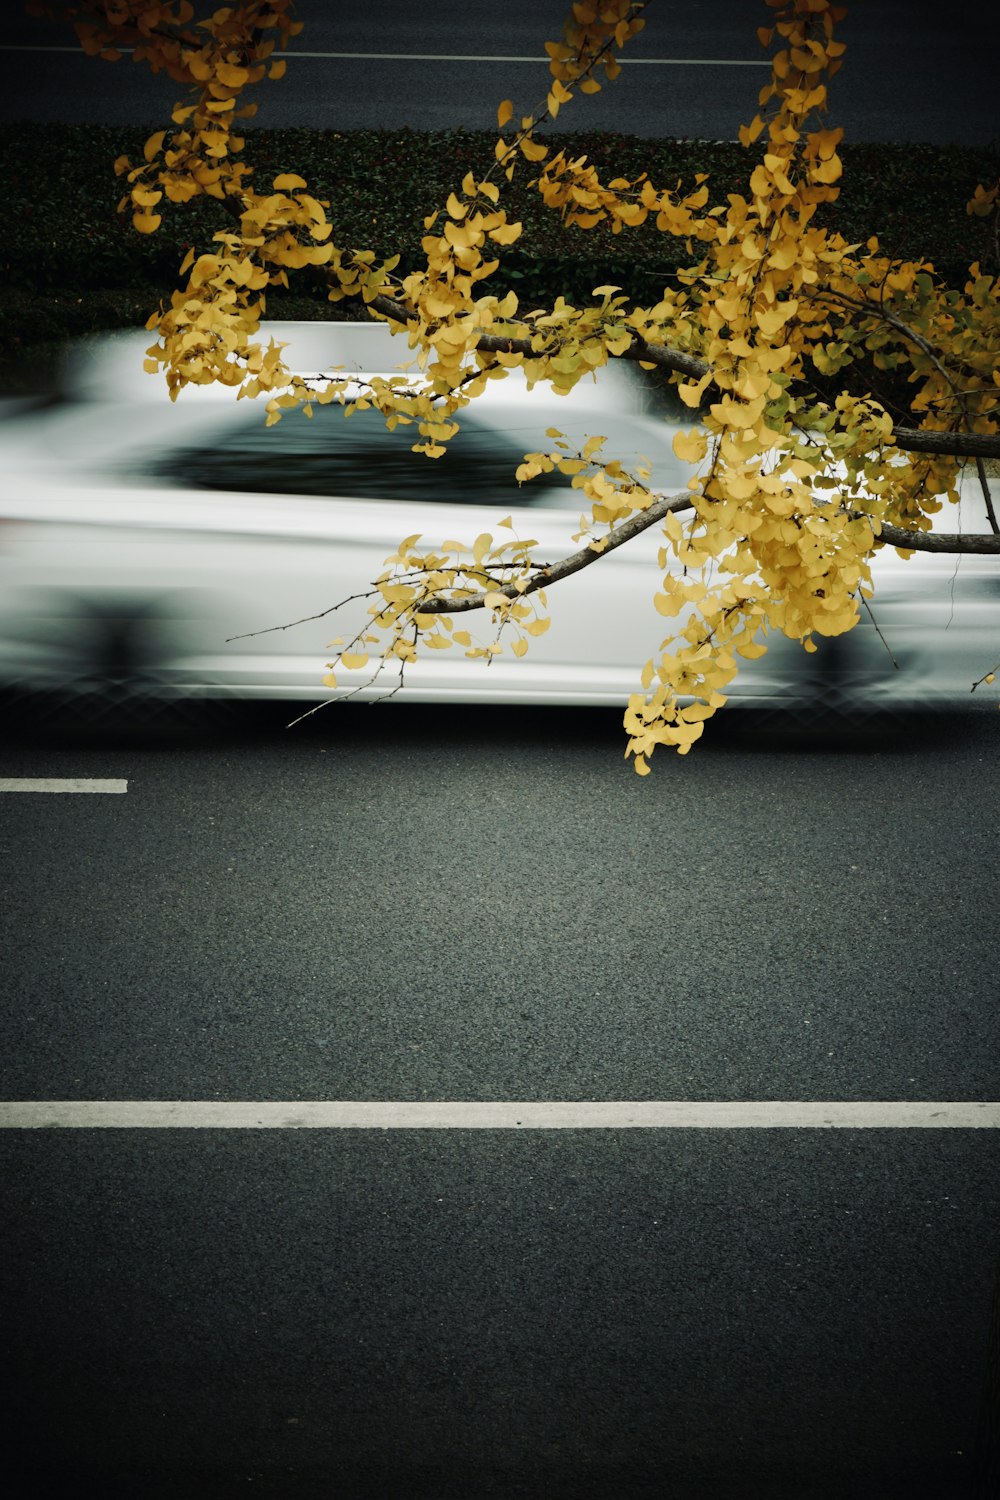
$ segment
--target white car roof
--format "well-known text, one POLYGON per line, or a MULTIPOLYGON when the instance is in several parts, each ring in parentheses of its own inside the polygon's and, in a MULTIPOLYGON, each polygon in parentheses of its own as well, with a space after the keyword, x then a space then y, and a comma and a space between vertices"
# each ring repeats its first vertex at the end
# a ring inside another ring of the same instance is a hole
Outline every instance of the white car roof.
MULTIPOLYGON (((259 339, 265 346, 270 338, 287 346, 283 354, 292 372, 305 376, 329 372, 391 376, 416 362, 405 338, 382 323, 275 321, 262 323, 259 339)), ((150 374, 142 368, 146 350, 155 343, 155 333, 141 329, 102 334, 77 342, 65 355, 60 378, 60 392, 74 399, 101 402, 161 402, 168 399, 163 373, 150 374)), ((637 411, 645 409, 647 386, 641 371, 616 360, 598 372, 595 379, 584 378, 573 392, 573 405, 637 411)), ((522 371, 516 369, 489 391, 502 391, 504 404, 532 398, 522 371)), ((234 389, 215 384, 186 387, 180 394, 180 401, 235 400, 234 389)))

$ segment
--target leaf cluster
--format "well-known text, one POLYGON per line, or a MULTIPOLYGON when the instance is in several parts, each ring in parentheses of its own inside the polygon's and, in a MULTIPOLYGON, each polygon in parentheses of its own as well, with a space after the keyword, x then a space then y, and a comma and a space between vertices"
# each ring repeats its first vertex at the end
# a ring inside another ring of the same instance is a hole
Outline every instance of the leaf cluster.
MULTIPOLYGON (((631 473, 592 435, 576 454, 552 428, 553 451, 525 455, 518 480, 559 469, 582 492, 581 551, 551 567, 534 561, 535 541, 451 543, 428 555, 409 537, 374 585, 369 624, 330 664, 356 671, 371 657, 404 668, 424 646, 493 657, 510 627, 516 656, 545 628, 544 587, 653 525, 661 527, 663 585, 653 605, 673 626, 643 670, 625 715, 629 754, 641 775, 658 745, 686 754, 725 699, 742 659, 762 655, 770 631, 802 643, 852 630, 872 589, 871 557, 880 546, 919 547, 945 497, 958 499, 959 458, 997 441, 997 288, 987 252, 960 286, 949 285, 950 252, 930 260, 926 239, 903 259, 912 202, 895 240, 880 221, 855 224, 841 191, 843 130, 827 123, 827 87, 846 50, 834 33, 844 11, 830 0, 768 0, 774 23, 757 34, 774 55, 756 115, 739 130, 743 172, 707 171, 652 171, 648 142, 634 166, 621 140, 609 176, 578 141, 537 136, 578 93, 594 93, 619 70, 615 52, 643 27, 644 0, 575 0, 560 41, 546 43, 553 81, 544 110, 516 121, 511 100, 499 103, 494 154, 446 152, 447 179, 405 174, 398 141, 383 159, 393 211, 411 191, 401 235, 370 181, 352 182, 334 160, 311 171, 300 146, 294 161, 249 160, 234 123, 254 115, 241 90, 261 76, 275 45, 268 28, 289 29, 289 0, 252 0, 214 12, 196 36, 163 31, 161 0, 141 0, 99 34, 77 26, 84 49, 113 57, 124 43, 193 87, 163 128, 114 162, 126 191, 114 208, 144 237, 158 236, 178 205, 219 206, 226 222, 208 238, 187 219, 178 284, 148 319, 147 371, 163 371, 172 398, 189 384, 223 383, 245 398, 264 397, 269 427, 287 412, 337 400, 350 414, 375 408, 390 430, 411 428, 414 452, 443 458, 467 406, 512 369, 563 394, 612 358, 669 371, 678 397, 700 425, 674 438, 675 457, 696 468, 682 497, 664 496, 644 461, 631 473), (416 367, 409 377, 299 375, 260 325, 272 290, 290 289, 290 278, 307 288, 322 284, 330 304, 367 309, 402 330, 416 367), (578 304, 561 291, 538 300, 491 280, 512 247, 544 258, 554 232, 562 256, 585 264, 592 293, 578 304), (489 614, 496 636, 480 647, 450 617, 474 609, 489 614), (630 262, 621 280, 592 285, 625 234, 630 262)), ((1000 183, 965 184, 967 217, 992 221, 1000 183)), ((969 540, 993 551, 1000 531, 979 470, 994 535, 969 540)), ((178 0, 177 27, 191 21, 189 0, 178 0)))

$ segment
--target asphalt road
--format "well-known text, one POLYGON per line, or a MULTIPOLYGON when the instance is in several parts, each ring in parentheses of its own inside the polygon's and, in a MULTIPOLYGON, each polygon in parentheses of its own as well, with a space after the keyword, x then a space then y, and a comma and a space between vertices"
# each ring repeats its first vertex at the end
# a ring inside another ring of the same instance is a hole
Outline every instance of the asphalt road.
MULTIPOLYGON (((430 13, 403 0, 385 0, 376 8, 329 6, 321 0, 299 0, 298 13, 305 22, 284 82, 261 89, 258 126, 307 126, 331 129, 494 129, 498 101, 510 96, 518 113, 533 111, 547 91, 548 75, 542 43, 560 36, 565 0, 513 0, 503 8, 478 0, 430 13)), ((1000 10, 994 5, 941 6, 933 0, 866 0, 851 7, 841 33, 849 52, 831 93, 832 118, 845 127, 847 140, 984 144, 1000 138, 995 66, 1000 50, 1000 10)), ((609 130, 649 137, 735 139, 738 126, 753 117, 758 90, 767 77, 755 31, 772 13, 745 0, 655 0, 648 9, 646 30, 626 49, 624 73, 614 86, 567 109, 559 117, 560 128, 609 130)), ((114 67, 56 48, 73 46, 69 31, 29 19, 15 6, 6 20, 0 52, 6 64, 0 120, 162 124, 176 96, 175 86, 123 63, 114 67)))
MULTIPOLYGON (((177 745, 12 740, 0 756, 0 776, 127 777, 127 795, 3 795, 2 886, 7 1003, 0 1040, 3 1099, 997 1100, 1000 1096, 996 962, 1000 907, 993 792, 1000 750, 993 714, 920 722, 856 743, 795 745, 752 728, 729 731, 642 781, 625 768, 614 714, 483 712, 464 718, 385 707, 320 715, 287 736, 256 721, 209 740, 195 728, 177 745)), ((1000 1229, 996 1130, 176 1130, 0 1131, 4 1187, 3 1328, 13 1389, 6 1463, 17 1496, 288 1497, 580 1500, 594 1496, 762 1500, 968 1500, 1000 1229)))

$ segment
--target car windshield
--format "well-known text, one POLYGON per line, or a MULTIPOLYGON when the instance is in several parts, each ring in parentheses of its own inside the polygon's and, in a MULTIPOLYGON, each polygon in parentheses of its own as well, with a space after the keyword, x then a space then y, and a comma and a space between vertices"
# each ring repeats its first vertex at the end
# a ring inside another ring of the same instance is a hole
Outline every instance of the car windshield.
MULTIPOLYGON (((514 475, 526 452, 554 447, 537 415, 493 407, 486 421, 475 412, 461 414, 459 429, 437 460, 411 451, 420 434, 415 424, 388 430, 382 415, 372 408, 345 417, 339 405, 315 406, 312 419, 293 411, 269 429, 257 411, 204 434, 197 442, 160 454, 147 463, 159 481, 195 489, 499 506, 563 505, 576 510, 580 502, 568 477, 556 472, 519 486, 514 475)), ((687 478, 670 451, 668 427, 618 414, 566 410, 567 424, 558 410, 547 415, 566 431, 567 451, 572 451, 592 433, 606 431, 609 453, 629 465, 652 457, 655 482, 683 485, 687 478)))
MULTIPOLYGON (((218 431, 196 444, 154 459, 156 475, 184 487, 245 492, 391 499, 507 506, 531 504, 531 488, 519 486, 514 475, 525 451, 538 443, 537 430, 490 427, 466 416, 443 456, 435 459, 410 451, 420 435, 415 424, 388 431, 383 417, 374 409, 357 411, 346 419, 338 406, 315 407, 312 419, 292 412, 270 429, 259 419, 218 431)), ((556 480, 568 488, 569 480, 557 475, 556 480)))

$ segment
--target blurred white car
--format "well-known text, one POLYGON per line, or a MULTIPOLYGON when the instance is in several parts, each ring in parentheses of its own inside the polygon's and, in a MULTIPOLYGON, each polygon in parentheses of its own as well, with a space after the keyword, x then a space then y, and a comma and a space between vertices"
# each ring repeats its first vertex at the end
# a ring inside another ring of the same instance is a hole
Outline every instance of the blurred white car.
MULTIPOLYGON (((59 399, 33 412, 18 406, 0 422, 5 497, 0 505, 0 688, 16 694, 113 692, 166 700, 191 697, 324 698, 323 676, 333 637, 349 640, 367 617, 363 597, 317 619, 342 600, 365 593, 402 537, 419 531, 428 545, 452 538, 469 541, 510 515, 518 537, 538 539, 537 557, 550 562, 577 548, 581 498, 566 481, 517 485, 513 474, 525 451, 552 446, 545 429, 556 426, 573 439, 604 433, 609 456, 650 459, 657 490, 683 491, 690 471, 672 455, 673 427, 656 412, 640 371, 616 363, 563 399, 527 386, 516 370, 471 406, 444 459, 431 461, 410 451, 414 428, 388 433, 379 414, 316 406, 312 420, 295 411, 267 429, 262 402, 238 401, 222 387, 187 389, 170 404, 162 378, 142 371, 149 334, 139 331, 90 341, 71 355, 59 399)), ((809 657, 794 644, 770 637, 768 654, 740 672, 732 697, 750 702, 844 705, 856 709, 966 699, 972 682, 1000 655, 1000 567, 992 559, 918 556, 907 563, 888 553, 880 558, 874 611, 885 645, 869 621, 809 657)), ((637 688, 639 669, 663 639, 665 623, 653 608, 659 539, 654 530, 549 591, 552 626, 519 660, 506 652, 487 665, 457 650, 428 652, 407 670, 401 698, 430 701, 620 704, 637 688)), ((409 352, 379 324, 271 324, 267 331, 288 344, 291 367, 305 373, 336 367, 366 373, 394 374, 409 352)), ((383 696, 395 681, 368 668, 339 674, 341 686, 369 698, 383 696)), ((483 644, 493 639, 489 618, 473 615, 462 621, 483 644)))

